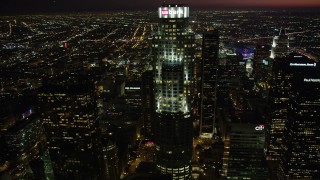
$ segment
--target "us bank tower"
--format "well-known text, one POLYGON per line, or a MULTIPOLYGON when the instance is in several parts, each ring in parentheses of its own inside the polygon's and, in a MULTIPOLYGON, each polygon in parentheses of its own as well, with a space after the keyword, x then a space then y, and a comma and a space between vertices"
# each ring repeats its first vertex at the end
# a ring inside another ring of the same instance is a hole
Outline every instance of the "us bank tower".
POLYGON ((154 129, 157 157, 156 163, 158 168, 162 174, 169 174, 175 179, 190 179, 191 171, 192 143, 193 135, 193 124, 191 116, 191 108, 193 83, 195 44, 194 45, 195 37, 189 26, 189 7, 181 4, 165 4, 158 8, 159 25, 156 33, 153 37, 152 47, 152 51, 155 68, 155 118, 154 129))

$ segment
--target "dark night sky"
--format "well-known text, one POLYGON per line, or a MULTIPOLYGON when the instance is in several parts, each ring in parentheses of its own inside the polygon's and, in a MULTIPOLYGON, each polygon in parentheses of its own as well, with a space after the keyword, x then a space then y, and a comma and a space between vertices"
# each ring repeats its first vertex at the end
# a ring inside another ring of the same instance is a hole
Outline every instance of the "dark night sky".
MULTIPOLYGON (((108 10, 150 10, 155 9, 164 1, 158 0, 1 0, 0 12, 10 13, 21 12, 44 12, 67 11, 90 11, 101 10, 99 11, 108 10)), ((166 3, 183 3, 188 5, 193 8, 203 8, 210 9, 208 8, 235 7, 302 7, 300 6, 309 7, 320 7, 320 0, 167 0, 166 3)))

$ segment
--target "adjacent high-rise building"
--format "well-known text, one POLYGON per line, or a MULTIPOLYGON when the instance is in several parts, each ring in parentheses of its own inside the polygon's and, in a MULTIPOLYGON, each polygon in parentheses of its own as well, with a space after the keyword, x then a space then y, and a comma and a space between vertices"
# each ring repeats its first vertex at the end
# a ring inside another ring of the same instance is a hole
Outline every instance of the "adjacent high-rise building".
POLYGON ((267 131, 268 160, 277 161, 279 160, 284 128, 285 124, 287 121, 287 116, 288 112, 287 112, 289 104, 289 94, 291 89, 292 83, 291 78, 292 80, 292 74, 286 74, 283 69, 277 67, 277 62, 280 59, 275 59, 272 76, 271 83, 270 81, 271 88, 269 92, 269 103, 270 107, 269 111, 270 115, 267 131))
POLYGON ((263 180, 268 178, 268 174, 267 167, 265 159, 264 150, 265 136, 264 121, 258 116, 253 113, 249 113, 247 114, 243 114, 229 122, 226 126, 226 136, 224 146, 223 167, 222 172, 222 176, 228 179, 259 179, 263 180))
POLYGON ((11 126, 5 134, 5 140, 6 144, 4 147, 7 151, 7 160, 11 165, 11 166, 8 172, 13 179, 54 179, 51 162, 46 144, 46 139, 41 121, 37 115, 31 115, 32 111, 30 108, 30 112, 21 119, 13 126, 11 126))
POLYGON ((113 180, 118 180, 120 176, 119 167, 118 150, 115 144, 110 140, 109 140, 106 138, 103 143, 102 145, 103 165, 103 178, 113 180))
POLYGON ((149 138, 151 137, 153 132, 152 129, 152 123, 154 123, 154 105, 154 91, 153 93, 154 87, 154 81, 153 83, 154 76, 154 72, 151 70, 147 70, 149 71, 145 71, 142 75, 142 88, 141 92, 142 104, 143 126, 143 133, 144 138, 149 138))
POLYGON ((47 141, 41 121, 34 107, 35 102, 32 95, 28 95, 18 96, 1 94, 3 95, 0 100, 5 105, 0 108, 0 119, 3 123, 0 131, 0 174, 6 172, 8 176, 13 179, 54 179, 51 162, 47 145, 47 141))
POLYGON ((281 30, 276 30, 274 34, 276 35, 273 38, 272 46, 271 49, 271 53, 270 58, 275 59, 273 58, 280 57, 285 57, 289 52, 289 39, 286 33, 285 29, 279 29, 281 30))
POLYGON ((203 33, 202 53, 201 74, 201 99, 200 113, 201 117, 200 126, 200 137, 207 139, 212 139, 215 129, 215 125, 214 125, 216 117, 217 85, 218 65, 219 43, 219 34, 218 30, 210 30, 203 33))
POLYGON ((50 78, 49 78, 44 81, 44 86, 39 90, 38 94, 40 114, 40 118, 43 123, 48 142, 48 146, 53 165, 54 174, 57 179, 88 179, 93 178, 98 174, 97 171, 96 149, 95 151, 97 128, 96 113, 95 87, 90 77, 77 75, 68 74, 50 78))
POLYGON ((185 5, 175 4, 165 4, 158 8, 159 23, 158 30, 153 38, 152 48, 155 67, 155 126, 154 130, 156 149, 156 159, 157 167, 162 174, 170 174, 175 179, 189 179, 191 174, 191 166, 193 131, 193 127, 191 115, 192 90, 193 80, 195 35, 191 30, 188 23, 189 17, 189 7, 185 5))
POLYGON ((280 152, 280 147, 282 142, 283 132, 284 126, 287 120, 287 112, 289 96, 289 92, 291 87, 291 83, 290 79, 293 77, 289 74, 285 74, 283 69, 277 67, 277 64, 280 58, 285 58, 288 54, 289 40, 284 29, 279 30, 281 31, 275 31, 275 35, 273 39, 273 43, 271 49, 271 58, 267 76, 267 82, 270 84, 271 88, 269 91, 270 117, 269 125, 267 129, 268 135, 267 139, 268 153, 268 160, 272 160, 275 161, 279 160, 280 152))
MULTIPOLYGON (((280 93, 284 94, 284 101, 287 107, 283 109, 287 115, 283 127, 281 140, 278 144, 280 150, 278 176, 279 179, 316 179, 320 177, 320 172, 319 168, 320 164, 319 152, 320 146, 320 132, 319 128, 320 124, 319 120, 320 118, 320 74, 319 63, 309 59, 307 57, 297 54, 291 54, 285 58, 277 59, 274 64, 274 69, 278 69, 278 73, 282 74, 284 81, 280 82, 277 85, 283 89, 280 93)), ((275 102, 282 101, 282 98, 278 98, 275 102)), ((271 123, 271 127, 275 127, 271 123)), ((273 128, 271 128, 272 133, 273 128)))

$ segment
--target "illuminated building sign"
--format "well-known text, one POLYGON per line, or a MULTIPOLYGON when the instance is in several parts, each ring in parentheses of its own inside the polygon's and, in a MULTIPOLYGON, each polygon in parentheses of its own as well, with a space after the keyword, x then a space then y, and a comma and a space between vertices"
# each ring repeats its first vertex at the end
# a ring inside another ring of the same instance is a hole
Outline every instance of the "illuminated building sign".
POLYGON ((159 7, 159 12, 158 10, 159 18, 188 18, 189 16, 189 7, 159 7))
POLYGON ((140 89, 140 87, 125 87, 126 90, 136 90, 140 89))
POLYGON ((264 130, 264 125, 259 125, 255 127, 255 130, 260 131, 264 130))
POLYGON ((161 13, 164 17, 165 16, 169 14, 169 11, 167 10, 162 10, 161 13))
POLYGON ((315 82, 320 83, 320 79, 313 79, 309 78, 309 79, 304 78, 304 82, 315 82))
POLYGON ((307 67, 316 67, 316 63, 291 63, 288 65, 292 66, 307 67))

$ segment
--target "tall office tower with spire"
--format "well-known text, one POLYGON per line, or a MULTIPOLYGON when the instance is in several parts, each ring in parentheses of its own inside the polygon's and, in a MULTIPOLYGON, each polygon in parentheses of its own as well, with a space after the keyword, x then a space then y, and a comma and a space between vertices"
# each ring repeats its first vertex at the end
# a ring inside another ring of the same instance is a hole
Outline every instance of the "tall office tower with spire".
POLYGON ((156 162, 158 168, 162 174, 170 174, 175 179, 190 179, 191 169, 191 165, 193 130, 190 106, 192 99, 192 88, 193 80, 195 35, 191 31, 188 23, 189 17, 189 9, 186 5, 170 4, 165 4, 158 8, 159 24, 157 33, 153 37, 152 49, 155 66, 155 126, 154 130, 157 155, 156 162))
POLYGON ((288 54, 289 50, 289 39, 286 33, 285 29, 281 29, 278 31, 277 29, 275 32, 275 37, 274 35, 271 49, 271 53, 270 58, 275 59, 273 58, 280 57, 284 57, 288 54))
POLYGON ((218 30, 211 30, 204 32, 203 37, 202 51, 201 78, 201 105, 200 110, 201 114, 200 137, 204 139, 212 139, 214 132, 214 125, 216 117, 216 110, 217 78, 217 73, 219 46, 219 34, 218 30))

